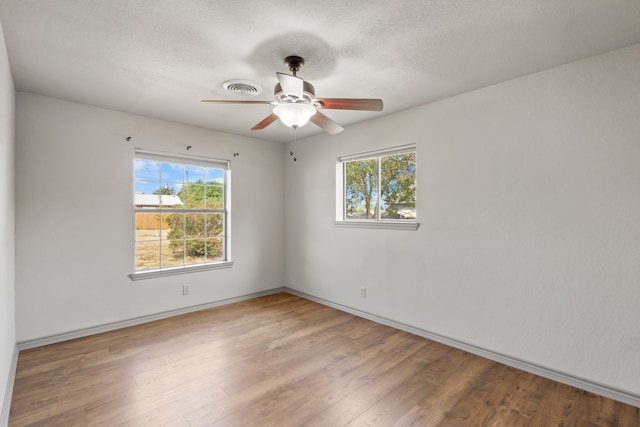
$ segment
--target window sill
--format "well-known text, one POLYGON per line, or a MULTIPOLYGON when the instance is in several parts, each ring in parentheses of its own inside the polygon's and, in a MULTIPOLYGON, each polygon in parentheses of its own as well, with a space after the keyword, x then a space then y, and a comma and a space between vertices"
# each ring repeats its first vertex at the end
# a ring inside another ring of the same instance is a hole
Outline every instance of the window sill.
POLYGON ((389 229, 398 230, 417 230, 419 226, 419 223, 415 221, 387 221, 379 220, 381 221, 353 220, 337 220, 333 222, 336 227, 355 228, 389 229))
POLYGON ((232 261, 222 261, 213 263, 182 267, 176 267, 153 270, 141 271, 130 274, 129 277, 134 281, 167 276, 184 274, 218 269, 231 268, 235 262, 232 261))

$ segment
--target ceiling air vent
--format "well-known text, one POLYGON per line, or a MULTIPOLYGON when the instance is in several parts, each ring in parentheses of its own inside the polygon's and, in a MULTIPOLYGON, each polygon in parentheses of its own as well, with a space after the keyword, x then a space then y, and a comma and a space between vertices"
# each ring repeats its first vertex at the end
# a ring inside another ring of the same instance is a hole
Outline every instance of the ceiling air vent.
POLYGON ((229 92, 235 95, 242 97, 251 97, 259 95, 262 91, 262 88, 256 83, 250 81, 244 80, 229 80, 223 83, 223 88, 229 92))

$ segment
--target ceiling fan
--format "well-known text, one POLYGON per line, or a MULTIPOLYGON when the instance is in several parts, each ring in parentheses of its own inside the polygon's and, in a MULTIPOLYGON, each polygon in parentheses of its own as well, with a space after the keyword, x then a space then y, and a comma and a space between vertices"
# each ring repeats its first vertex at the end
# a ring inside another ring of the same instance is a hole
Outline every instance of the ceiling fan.
POLYGON ((289 56, 283 59, 293 75, 277 72, 278 83, 274 87, 275 101, 229 100, 202 100, 203 103, 222 104, 274 105, 273 112, 250 130, 258 130, 263 129, 275 121, 279 119, 286 125, 295 129, 305 125, 310 121, 331 135, 341 132, 344 128, 318 110, 325 109, 358 110, 371 111, 382 111, 384 102, 380 99, 332 98, 316 98, 313 85, 296 76, 304 64, 304 58, 297 56, 289 56))

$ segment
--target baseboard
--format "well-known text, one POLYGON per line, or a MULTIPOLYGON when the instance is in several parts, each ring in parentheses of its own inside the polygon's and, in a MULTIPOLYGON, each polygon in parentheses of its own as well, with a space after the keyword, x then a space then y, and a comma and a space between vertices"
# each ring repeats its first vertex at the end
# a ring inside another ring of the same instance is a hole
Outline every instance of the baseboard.
POLYGON ((14 345, 14 349, 11 362, 9 373, 7 380, 4 397, 0 411, 0 426, 4 427, 8 426, 9 417, 10 413, 13 390, 13 386, 14 386, 17 367, 18 355, 18 350, 17 345, 14 345))
POLYGON ((285 292, 376 322, 401 330, 477 355, 542 377, 568 385, 636 407, 640 408, 640 395, 556 370, 490 350, 455 339, 399 322, 336 303, 285 287, 285 292))
POLYGON ((7 426, 17 363, 18 351, 56 343, 132 326, 179 315, 251 299, 281 292, 286 292, 360 317, 426 338, 537 375, 636 407, 640 408, 640 395, 536 364, 432 332, 336 303, 286 287, 282 287, 208 303, 130 319, 30 340, 18 342, 14 352, 10 375, 0 417, 0 426, 7 426))
POLYGON ((119 329, 146 323, 171 317, 229 304, 286 291, 286 288, 281 287, 217 301, 173 310, 163 312, 159 313, 91 327, 24 341, 17 342, 17 350, 24 350, 57 343, 119 329))

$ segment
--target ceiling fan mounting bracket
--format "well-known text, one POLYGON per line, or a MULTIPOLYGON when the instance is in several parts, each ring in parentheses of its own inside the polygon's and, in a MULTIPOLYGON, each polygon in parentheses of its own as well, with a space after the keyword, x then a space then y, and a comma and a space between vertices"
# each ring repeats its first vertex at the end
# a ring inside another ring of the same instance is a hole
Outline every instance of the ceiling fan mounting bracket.
POLYGON ((305 61, 302 57, 294 55, 290 56, 288 56, 284 58, 284 62, 287 66, 294 76, 296 76, 296 73, 302 69, 304 65, 305 61))

